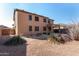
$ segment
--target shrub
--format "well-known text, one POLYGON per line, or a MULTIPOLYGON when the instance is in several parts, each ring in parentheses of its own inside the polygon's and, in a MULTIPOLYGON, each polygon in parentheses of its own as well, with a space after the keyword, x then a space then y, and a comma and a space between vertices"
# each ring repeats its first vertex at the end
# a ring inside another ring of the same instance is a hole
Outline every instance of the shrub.
POLYGON ((48 41, 51 43, 58 43, 57 38, 53 35, 49 35, 48 37, 48 41))
POLYGON ((23 39, 19 36, 15 36, 11 38, 2 45, 17 45, 26 43, 26 40, 23 39))
POLYGON ((60 39, 57 41, 64 44, 65 42, 64 38, 61 36, 60 35, 60 39))
POLYGON ((77 22, 76 24, 70 25, 68 28, 69 32, 68 33, 69 37, 73 40, 75 40, 79 41, 79 24, 77 22))
POLYGON ((60 34, 51 34, 50 36, 49 34, 48 41, 51 43, 63 43, 64 45, 65 41, 60 34))

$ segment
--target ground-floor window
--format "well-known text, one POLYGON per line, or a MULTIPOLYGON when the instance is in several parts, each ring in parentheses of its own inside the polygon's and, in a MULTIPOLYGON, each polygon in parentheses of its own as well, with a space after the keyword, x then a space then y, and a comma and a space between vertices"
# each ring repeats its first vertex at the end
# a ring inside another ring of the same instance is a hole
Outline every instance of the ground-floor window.
POLYGON ((46 31, 46 27, 44 25, 43 30, 44 31, 46 31))
POLYGON ((39 31, 39 26, 35 26, 35 31, 39 31))
POLYGON ((29 31, 32 31, 32 26, 29 26, 29 31))
POLYGON ((51 27, 48 27, 48 30, 51 31, 51 27))

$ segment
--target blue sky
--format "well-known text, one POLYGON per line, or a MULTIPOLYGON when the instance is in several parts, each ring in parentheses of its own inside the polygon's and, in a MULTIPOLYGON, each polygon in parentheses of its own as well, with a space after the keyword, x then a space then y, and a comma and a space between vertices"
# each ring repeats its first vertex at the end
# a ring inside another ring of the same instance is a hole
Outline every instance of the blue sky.
POLYGON ((73 21, 71 20, 75 20, 78 21, 79 15, 79 4, 75 4, 71 3, 73 4, 69 3, 71 4, 65 3, 62 4, 60 3, 55 4, 57 3, 2 3, 4 4, 0 4, 0 26, 1 24, 4 25, 11 27, 11 26, 13 22, 13 13, 14 9, 18 8, 21 9, 25 9, 23 10, 28 11, 34 13, 35 13, 46 16, 56 21, 54 22, 56 23, 60 23, 69 24, 69 23, 73 21))

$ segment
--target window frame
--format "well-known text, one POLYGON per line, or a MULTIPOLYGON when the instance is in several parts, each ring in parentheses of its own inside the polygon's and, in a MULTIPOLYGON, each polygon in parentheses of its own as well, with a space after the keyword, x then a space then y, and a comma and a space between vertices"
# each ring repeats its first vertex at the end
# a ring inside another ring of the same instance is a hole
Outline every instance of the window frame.
POLYGON ((45 19, 44 17, 43 22, 46 22, 46 18, 45 19))
POLYGON ((39 17, 37 16, 35 16, 35 21, 39 21, 39 17))
POLYGON ((29 15, 29 19, 31 22, 32 18, 32 15, 29 15))
POLYGON ((29 26, 29 31, 32 31, 32 26, 29 26))
POLYGON ((35 31, 39 31, 39 26, 35 26, 35 31))
POLYGON ((50 20, 48 20, 48 23, 50 23, 50 20))
POLYGON ((47 30, 45 25, 44 27, 43 25, 43 31, 46 31, 47 30))

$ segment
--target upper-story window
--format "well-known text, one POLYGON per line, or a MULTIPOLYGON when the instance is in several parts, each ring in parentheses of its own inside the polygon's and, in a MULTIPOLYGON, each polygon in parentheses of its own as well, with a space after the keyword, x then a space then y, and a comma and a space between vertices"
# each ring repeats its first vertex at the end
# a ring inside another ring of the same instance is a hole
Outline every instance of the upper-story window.
POLYGON ((44 17, 43 22, 46 22, 46 19, 44 17))
POLYGON ((39 17, 35 16, 35 21, 39 21, 39 17))
POLYGON ((29 15, 29 20, 32 20, 32 15, 29 15))
POLYGON ((48 23, 50 23, 50 20, 48 20, 48 23))
POLYGON ((54 23, 53 19, 52 21, 52 25, 54 23))

